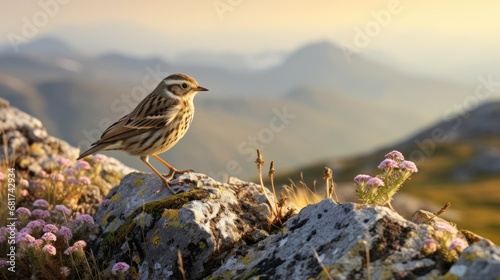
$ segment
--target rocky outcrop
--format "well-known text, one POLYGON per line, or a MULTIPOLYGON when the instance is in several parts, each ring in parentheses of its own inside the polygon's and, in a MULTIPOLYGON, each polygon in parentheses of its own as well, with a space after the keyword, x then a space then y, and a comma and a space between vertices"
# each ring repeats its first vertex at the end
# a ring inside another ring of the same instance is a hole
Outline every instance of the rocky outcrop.
POLYGON ((277 276, 281 279, 373 279, 424 279, 445 275, 463 248, 450 248, 455 241, 465 248, 468 244, 464 235, 446 222, 437 225, 417 224, 407 220, 387 208, 366 206, 352 203, 336 204, 330 199, 325 199, 319 203, 308 206, 286 223, 283 232, 271 236, 245 251, 241 256, 232 256, 212 275, 211 279, 238 279, 247 278, 273 279, 277 276))
POLYGON ((476 244, 470 246, 464 250, 458 260, 449 270, 445 276, 449 279, 479 279, 483 280, 490 279, 499 279, 500 275, 500 247, 492 245, 492 244, 486 241, 481 241, 476 244))
MULTIPOLYGON (((373 279, 422 279, 469 275, 463 269, 476 269, 484 263, 492 268, 481 279, 493 279, 497 272, 498 248, 485 239, 476 246, 467 246, 484 239, 472 234, 465 234, 449 223, 425 211, 416 213, 414 221, 409 221, 385 207, 360 205, 352 203, 336 204, 331 198, 308 206, 292 217, 280 228, 270 227, 272 214, 260 185, 244 182, 233 178, 227 183, 220 183, 202 174, 184 174, 172 182, 172 188, 180 193, 173 195, 166 190, 155 196, 162 182, 153 174, 132 173, 124 178, 120 185, 113 189, 94 217, 100 226, 100 231, 93 245, 98 261, 108 267, 118 262, 131 263, 132 278, 143 279, 182 279, 183 270, 187 279, 368 279, 368 274, 373 279), (463 255, 468 252, 477 255, 476 261, 463 255)), ((270 192, 266 190, 268 196, 272 197, 270 192)))
POLYGON ((66 142, 48 135, 41 121, 25 113, 14 107, 10 107, 8 101, 0 98, 0 129, 3 137, 0 142, 0 160, 5 161, 12 162, 18 167, 27 171, 33 174, 38 174, 50 160, 50 158, 55 158, 59 156, 67 158, 77 158, 79 150, 71 146, 66 142))
MULTIPOLYGON (((273 216, 262 187, 256 184, 244 182, 234 178, 227 183, 220 183, 202 174, 192 173, 183 175, 171 182, 171 187, 179 194, 173 195, 165 188, 159 195, 155 194, 162 184, 158 177, 153 174, 132 173, 124 178, 118 187, 113 189, 95 216, 96 223, 100 225, 101 232, 93 245, 99 262, 111 265, 120 261, 131 263, 135 268, 135 275, 140 279, 180 279, 179 258, 182 258, 183 267, 189 279, 198 279, 209 276, 210 272, 224 262, 231 250, 243 244, 247 246, 255 243, 268 236, 274 229, 271 224, 273 216)), ((271 193, 265 188, 267 196, 272 197, 271 193)), ((283 213, 289 212, 287 208, 283 213)))

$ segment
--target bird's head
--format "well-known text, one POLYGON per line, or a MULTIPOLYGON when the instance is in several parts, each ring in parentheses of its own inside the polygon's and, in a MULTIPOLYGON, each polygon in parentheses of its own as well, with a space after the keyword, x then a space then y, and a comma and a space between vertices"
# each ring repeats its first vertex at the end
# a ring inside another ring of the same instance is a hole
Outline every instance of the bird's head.
POLYGON ((164 79, 163 82, 169 92, 175 96, 182 98, 182 99, 187 98, 192 98, 197 92, 202 91, 208 91, 208 89, 200 86, 194 78, 188 75, 182 74, 172 74, 164 79))

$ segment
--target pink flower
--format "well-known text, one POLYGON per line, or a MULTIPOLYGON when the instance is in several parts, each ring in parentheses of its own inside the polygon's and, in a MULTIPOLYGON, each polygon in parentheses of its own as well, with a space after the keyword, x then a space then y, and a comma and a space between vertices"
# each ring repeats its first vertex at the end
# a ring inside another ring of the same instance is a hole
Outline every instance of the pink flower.
POLYGON ((24 235, 27 233, 17 232, 15 234, 15 239, 16 243, 18 243, 26 241, 24 237, 24 235))
POLYGON ((41 239, 37 239, 29 245, 32 247, 39 247, 45 242, 41 239))
POLYGON ((0 173, 0 181, 4 180, 5 178, 4 174, 1 172, 0 173))
POLYGON ((457 231, 457 229, 448 223, 446 222, 442 222, 436 221, 434 224, 434 228, 438 230, 442 230, 447 231, 452 233, 456 233, 457 231))
POLYGON ((4 235, 9 232, 10 232, 10 229, 6 228, 8 227, 2 226, 4 227, 0 227, 0 235, 4 235))
POLYGON ((398 162, 403 161, 404 159, 404 157, 402 153, 398 151, 394 150, 385 155, 385 158, 394 160, 398 162))
POLYGON ((26 197, 29 195, 29 191, 25 189, 22 189, 20 192, 21 196, 26 197))
POLYGON ((38 220, 30 221, 26 226, 26 228, 34 229, 43 228, 45 226, 46 222, 40 219, 36 219, 38 220))
POLYGON ((82 160, 77 162, 75 167, 77 168, 75 169, 82 169, 87 170, 91 169, 91 168, 90 164, 86 161, 85 161, 82 160))
POLYGON ((107 207, 109 204, 109 199, 103 199, 100 204, 101 205, 105 207, 107 207))
POLYGON ((45 209, 49 207, 49 203, 46 200, 42 199, 38 199, 33 202, 33 206, 36 207, 45 208, 45 209))
POLYGON ((87 224, 91 224, 91 225, 95 224, 93 217, 87 214, 80 214, 82 215, 77 215, 75 219, 77 220, 81 220, 87 223, 87 224))
POLYGON ((64 252, 65 255, 69 255, 76 249, 72 246, 71 246, 67 248, 64 252))
POLYGON ((56 210, 60 211, 66 215, 71 215, 72 211, 73 210, 68 209, 66 206, 62 205, 56 205, 55 208, 56 210))
POLYGON ((63 172, 67 175, 75 175, 76 173, 76 169, 75 169, 71 167, 68 168, 63 172))
POLYGON ((61 237, 62 236, 65 241, 69 241, 73 236, 72 231, 68 228, 64 226, 61 226, 58 233, 61 237))
POLYGON ((391 159, 384 159, 378 166, 378 168, 383 170, 386 169, 391 169, 396 168, 398 167, 398 163, 395 161, 391 159))
POLYGON ((56 255, 56 248, 54 246, 50 245, 45 245, 42 249, 43 252, 46 252, 52 255, 56 255))
POLYGON ((361 175, 357 175, 354 179, 354 181, 356 184, 360 184, 365 183, 370 179, 372 178, 371 176, 363 174, 359 174, 361 175))
POLYGON ((87 177, 85 176, 83 176, 79 178, 79 181, 85 185, 89 185, 91 184, 91 180, 87 177))
POLYGON ((65 181, 64 180, 64 176, 63 175, 58 173, 58 174, 53 175, 53 177, 54 181, 61 182, 65 181))
POLYGON ((27 233, 31 234, 32 233, 32 229, 28 227, 24 227, 26 228, 23 228, 18 232, 22 234, 27 233))
POLYGON ((85 241, 81 240, 77 241, 73 244, 74 249, 75 248, 78 249, 86 247, 86 245, 87 245, 85 241))
POLYGON ((21 216, 22 215, 29 217, 31 216, 31 211, 28 209, 24 207, 19 207, 15 212, 17 212, 15 213, 21 216))
POLYGON ((129 271, 127 270, 131 267, 129 265, 123 262, 117 262, 112 268, 112 273, 115 274, 118 272, 122 272, 129 271))
POLYGON ((367 185, 370 186, 375 187, 379 187, 384 186, 384 181, 379 178, 376 177, 372 178, 367 181, 367 185))
POLYGON ((57 240, 56 236, 52 233, 50 232, 46 232, 42 237, 43 240, 46 241, 55 241, 57 240))
POLYGON ((416 163, 414 163, 410 161, 404 161, 399 164, 399 166, 403 169, 408 170, 412 173, 414 173, 418 172, 418 170, 415 164, 416 163))
POLYGON ((426 239, 423 244, 422 247, 422 252, 426 255, 428 255, 434 253, 437 249, 437 245, 435 241, 436 240, 430 239, 426 239))
POLYGON ((21 235, 21 241, 24 241, 30 243, 34 242, 36 239, 32 236, 30 234, 26 233, 26 234, 21 235))
POLYGON ((33 184, 35 188, 39 188, 43 190, 47 189, 46 188, 44 184, 39 180, 35 180, 34 182, 33 180, 33 184))
POLYGON ((48 178, 48 175, 46 171, 42 169, 42 170, 39 171, 37 175, 38 175, 38 177, 44 178, 48 178))
POLYGON ((31 212, 32 216, 33 216, 37 217, 41 219, 48 219, 46 218, 50 217, 50 212, 46 210, 39 209, 35 209, 31 212))
POLYGON ((108 159, 106 155, 100 154, 95 154, 93 157, 94 161, 103 163, 104 162, 108 160, 106 159, 108 159))
POLYGON ((67 167, 72 165, 72 164, 71 160, 67 159, 68 158, 58 157, 57 160, 58 165, 62 167, 67 167))
POLYGON ((29 183, 28 180, 24 179, 20 179, 19 184, 24 187, 29 187, 29 183))
POLYGON ((449 250, 454 250, 456 249, 461 252, 462 250, 468 246, 467 242, 462 239, 458 238, 456 238, 451 241, 448 247, 449 250))
POLYGON ((80 181, 74 178, 69 178, 65 181, 69 184, 79 184, 80 182, 80 181))
POLYGON ((68 277, 70 274, 70 269, 68 267, 64 266, 60 268, 60 272, 61 276, 66 277, 68 277))
POLYGON ((56 226, 52 224, 48 224, 44 226, 43 231, 44 232, 48 232, 57 233, 58 231, 58 230, 57 226, 56 226))

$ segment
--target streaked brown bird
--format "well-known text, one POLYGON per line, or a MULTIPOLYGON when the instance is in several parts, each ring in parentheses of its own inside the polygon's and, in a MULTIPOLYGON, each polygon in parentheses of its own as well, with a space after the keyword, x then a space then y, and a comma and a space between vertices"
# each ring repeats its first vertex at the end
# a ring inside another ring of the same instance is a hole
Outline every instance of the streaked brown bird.
POLYGON ((123 150, 134 156, 138 156, 164 182, 158 193, 166 186, 171 192, 176 193, 169 187, 169 182, 176 174, 190 172, 190 170, 178 170, 159 157, 158 154, 165 152, 175 145, 186 133, 193 119, 195 109, 193 102, 194 96, 200 91, 209 91, 200 86, 194 78, 184 74, 173 74, 162 80, 156 88, 140 102, 134 110, 120 119, 104 131, 99 140, 92 144, 91 148, 80 155, 78 160, 99 151, 112 150, 123 150), (150 155, 166 166, 170 171, 166 178, 155 169, 149 162, 150 155))

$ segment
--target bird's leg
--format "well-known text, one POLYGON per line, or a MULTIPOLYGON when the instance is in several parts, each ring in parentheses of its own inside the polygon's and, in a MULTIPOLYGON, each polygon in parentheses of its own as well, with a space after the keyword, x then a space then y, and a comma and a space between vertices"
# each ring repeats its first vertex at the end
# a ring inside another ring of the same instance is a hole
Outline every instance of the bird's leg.
POLYGON ((182 174, 192 172, 194 171, 190 169, 184 170, 178 170, 171 165, 169 164, 157 155, 153 154, 152 156, 167 167, 169 170, 170 171, 167 176, 169 179, 167 180, 171 180, 177 174, 182 174))
POLYGON ((146 165, 150 167, 157 176, 162 180, 163 183, 162 187, 155 193, 157 194, 161 192, 165 186, 167 187, 172 194, 173 194, 177 193, 175 192, 170 188, 169 183, 169 178, 168 180, 161 174, 150 164, 148 160, 148 156, 141 156, 140 158, 146 165))

